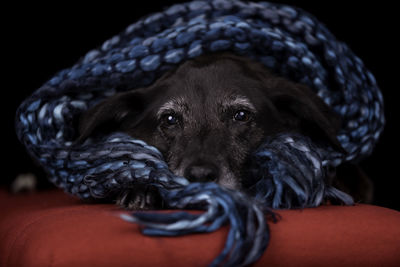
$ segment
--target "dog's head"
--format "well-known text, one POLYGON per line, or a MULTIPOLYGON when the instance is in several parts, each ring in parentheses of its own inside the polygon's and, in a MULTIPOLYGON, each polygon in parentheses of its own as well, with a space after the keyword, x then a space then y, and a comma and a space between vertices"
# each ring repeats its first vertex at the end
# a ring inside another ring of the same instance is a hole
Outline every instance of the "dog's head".
POLYGON ((207 54, 188 61, 166 73, 149 87, 125 91, 109 98, 85 112, 80 120, 80 141, 97 134, 103 134, 116 131, 121 131, 158 148, 163 154, 171 170, 177 175, 184 176, 192 181, 214 181, 229 188, 239 189, 247 183, 243 179, 243 174, 249 154, 260 145, 264 138, 283 132, 299 132, 309 136, 316 142, 324 142, 339 150, 342 148, 336 138, 340 123, 338 117, 307 87, 274 75, 258 62, 228 53, 207 54))

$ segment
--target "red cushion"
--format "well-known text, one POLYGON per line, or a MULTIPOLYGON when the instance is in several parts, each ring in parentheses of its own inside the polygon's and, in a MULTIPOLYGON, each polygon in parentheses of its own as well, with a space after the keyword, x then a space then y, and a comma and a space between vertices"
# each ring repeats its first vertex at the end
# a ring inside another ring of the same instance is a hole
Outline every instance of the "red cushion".
MULTIPOLYGON (((148 237, 141 234, 137 225, 128 223, 116 216, 120 210, 114 205, 94 205, 82 204, 78 199, 68 196, 59 190, 55 190, 27 195, 12 195, 0 190, 0 266, 206 266, 219 254, 224 245, 228 226, 213 233, 190 235, 179 237, 148 237)), ((271 239, 269 247, 255 266, 366 266, 400 266, 400 212, 372 205, 357 205, 352 207, 334 206, 326 206, 301 210, 284 210, 278 211, 282 218, 277 224, 270 223, 271 231, 271 239)))

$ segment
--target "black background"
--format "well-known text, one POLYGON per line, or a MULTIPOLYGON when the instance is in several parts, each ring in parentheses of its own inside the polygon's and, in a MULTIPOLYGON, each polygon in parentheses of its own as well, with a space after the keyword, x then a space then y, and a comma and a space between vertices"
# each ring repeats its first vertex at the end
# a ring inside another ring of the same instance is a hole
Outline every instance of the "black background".
MULTIPOLYGON (((85 53, 121 31, 142 16, 152 12, 160 11, 162 7, 181 1, 147 1, 135 1, 137 5, 108 2, 91 6, 74 5, 70 2, 63 4, 38 6, 37 4, 31 6, 15 4, 3 9, 2 37, 3 49, 2 59, 3 71, 1 97, 5 123, 2 130, 3 142, 5 146, 3 163, 6 170, 0 180, 3 185, 10 183, 19 173, 34 172, 44 181, 44 173, 34 165, 15 136, 14 123, 15 110, 21 102, 59 70, 70 67, 85 53)), ((380 2, 363 2, 351 4, 347 1, 274 1, 298 6, 313 14, 328 27, 339 40, 346 42, 353 51, 360 57, 375 76, 384 96, 387 123, 381 139, 372 155, 360 164, 375 183, 375 204, 400 210, 400 203, 397 182, 399 175, 397 166, 399 150, 397 138, 399 131, 397 127, 400 104, 397 93, 399 89, 399 45, 396 39, 399 32, 397 23, 399 14, 395 14, 396 7, 380 2)))

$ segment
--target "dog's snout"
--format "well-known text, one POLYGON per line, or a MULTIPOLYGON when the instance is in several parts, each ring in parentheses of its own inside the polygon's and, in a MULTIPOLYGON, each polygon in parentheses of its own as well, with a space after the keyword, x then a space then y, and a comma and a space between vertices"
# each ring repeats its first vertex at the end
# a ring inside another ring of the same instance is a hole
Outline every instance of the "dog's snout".
POLYGON ((219 173, 218 169, 215 165, 211 164, 193 164, 189 166, 188 166, 185 171, 185 177, 190 180, 188 181, 195 182, 210 182, 215 181, 218 179, 218 175, 219 173))

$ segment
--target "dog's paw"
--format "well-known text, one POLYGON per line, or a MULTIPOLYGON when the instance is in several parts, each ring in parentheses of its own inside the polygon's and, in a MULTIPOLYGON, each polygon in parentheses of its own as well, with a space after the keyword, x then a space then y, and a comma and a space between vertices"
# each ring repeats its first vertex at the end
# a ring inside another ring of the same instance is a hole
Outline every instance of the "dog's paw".
POLYGON ((163 206, 163 202, 159 194, 157 189, 153 186, 145 185, 136 185, 132 188, 126 189, 117 197, 116 204, 128 210, 144 210, 161 209, 163 206))

